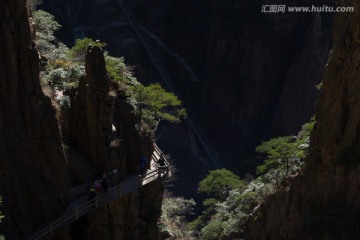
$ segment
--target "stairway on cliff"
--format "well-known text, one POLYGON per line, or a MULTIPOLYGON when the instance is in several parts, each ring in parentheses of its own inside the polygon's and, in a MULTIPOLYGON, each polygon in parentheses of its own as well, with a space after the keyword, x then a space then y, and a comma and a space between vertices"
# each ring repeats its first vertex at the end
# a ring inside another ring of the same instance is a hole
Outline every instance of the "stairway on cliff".
MULTIPOLYGON (((160 82, 161 78, 160 74, 156 71, 155 67, 141 43, 118 6, 106 5, 105 0, 103 5, 94 5, 95 1, 88 2, 74 23, 69 28, 74 29, 78 28, 78 36, 86 36, 106 42, 109 45, 104 49, 108 49, 113 56, 125 56, 126 62, 134 66, 134 71, 138 79, 145 84, 152 82, 160 82), (113 6, 112 12, 105 14, 104 9, 108 9, 113 6)), ((198 182, 208 173, 208 170, 214 168, 208 158, 206 153, 190 127, 185 124, 174 125, 162 122, 158 132, 159 145, 167 152, 171 154, 177 169, 177 178, 170 189, 175 192, 188 197, 198 197, 196 191, 198 182), (196 176, 196 178, 189 178, 189 176, 196 176)), ((181 72, 167 69, 166 78, 174 77, 174 75, 179 75, 184 76, 183 79, 194 79, 181 62, 173 53, 170 54, 162 44, 155 40, 154 37, 148 34, 142 28, 141 33, 157 56, 166 68, 170 65, 178 65, 181 72)), ((61 37, 65 43, 73 43, 74 30, 72 33, 61 37)), ((194 85, 190 87, 186 84, 181 84, 180 88, 185 86, 189 90, 193 89, 194 85)), ((186 81, 192 84, 198 84, 193 80, 186 81)), ((184 94, 183 101, 186 102, 187 94, 184 94)), ((59 17, 64 20, 60 24, 66 21, 66 17, 59 17)), ((58 10, 49 11, 53 13, 58 10)))
POLYGON ((153 151, 150 167, 144 175, 132 175, 127 177, 127 179, 108 189, 108 191, 97 196, 91 201, 87 201, 87 188, 82 188, 86 191, 79 192, 78 196, 71 202, 64 213, 46 226, 32 234, 28 239, 31 240, 38 240, 53 236, 55 232, 72 223, 77 221, 83 216, 111 202, 135 191, 156 180, 162 180, 170 174, 169 169, 169 164, 166 157, 158 147, 154 143, 154 153, 153 151), (158 164, 160 158, 164 158, 164 165, 162 166, 158 164))

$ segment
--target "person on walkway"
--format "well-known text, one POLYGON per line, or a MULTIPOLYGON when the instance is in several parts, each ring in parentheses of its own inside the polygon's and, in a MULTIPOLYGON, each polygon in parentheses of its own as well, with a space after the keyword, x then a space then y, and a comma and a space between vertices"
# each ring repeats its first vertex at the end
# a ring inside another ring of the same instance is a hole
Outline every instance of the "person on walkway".
POLYGON ((104 172, 102 176, 101 185, 104 193, 107 192, 109 185, 108 181, 107 174, 104 172))
POLYGON ((94 189, 92 188, 91 188, 88 195, 87 201, 90 201, 96 197, 96 194, 94 189))
POLYGON ((103 192, 102 183, 101 185, 101 180, 97 179, 94 181, 94 186, 95 192, 97 195, 101 194, 103 192))
POLYGON ((165 163, 165 159, 161 154, 161 156, 158 162, 161 168, 162 167, 166 165, 165 163))

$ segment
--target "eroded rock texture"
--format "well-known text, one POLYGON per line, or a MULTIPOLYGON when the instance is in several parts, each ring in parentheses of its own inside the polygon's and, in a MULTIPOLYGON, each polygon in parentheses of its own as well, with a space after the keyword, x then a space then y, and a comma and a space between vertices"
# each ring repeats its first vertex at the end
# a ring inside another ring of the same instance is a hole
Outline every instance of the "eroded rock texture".
MULTIPOLYGON (((360 41, 359 37, 360 25, 360 15, 358 11, 353 13, 340 13, 335 16, 333 39, 334 44, 330 60, 324 72, 322 93, 316 110, 317 124, 312 136, 312 145, 314 153, 307 165, 304 174, 294 179, 290 189, 271 197, 262 207, 261 214, 250 221, 244 239, 358 239, 360 235, 360 194, 359 187, 360 165, 360 136, 359 132, 360 126, 360 97, 359 93, 360 85, 360 74, 358 58, 360 51, 360 41)), ((339 6, 353 6, 358 10, 360 5, 352 1, 345 0, 337 2, 339 6)))
MULTIPOLYGON (((73 188, 82 184, 91 183, 92 170, 105 171, 116 167, 121 171, 114 180, 115 184, 138 170, 140 157, 145 154, 150 159, 153 150, 152 139, 148 136, 142 136, 136 131, 133 110, 127 102, 124 93, 117 92, 110 93, 110 84, 106 74, 104 59, 102 49, 90 47, 86 59, 86 77, 81 80, 79 89, 72 99, 72 108, 61 114, 62 131, 63 139, 61 139, 59 127, 50 99, 43 94, 39 80, 39 55, 32 41, 25 0, 14 1, 0 0, 0 7, 0 137, 0 194, 3 198, 2 211, 5 215, 0 231, 8 239, 22 239, 31 235, 33 231, 46 226, 62 214, 72 199, 73 188), (66 159, 63 153, 63 144, 66 148, 66 159)), ((95 211, 72 225, 55 234, 51 239, 135 239, 156 239, 157 234, 156 221, 161 203, 162 182, 154 182, 142 189, 95 211)))
MULTIPOLYGON (((86 55, 86 76, 80 80, 79 87, 72 97, 72 107, 66 115, 65 121, 70 140, 69 145, 79 153, 77 157, 69 156, 69 163, 72 167, 72 173, 73 185, 92 184, 95 178, 88 171, 108 171, 115 168, 120 170, 120 174, 111 178, 112 184, 117 184, 132 174, 137 174, 140 170, 139 166, 140 160, 144 154, 150 160, 153 150, 151 137, 140 133, 135 128, 135 117, 133 107, 127 102, 124 92, 111 85, 106 73, 103 50, 95 46, 89 46, 86 55), (86 164, 79 160, 79 155, 84 155, 86 164), (88 169, 86 173, 83 169, 88 169)), ((158 233, 156 224, 161 205, 162 187, 161 180, 147 186, 118 200, 114 201, 84 217, 72 225, 71 236, 81 239, 155 239, 158 233)))
MULTIPOLYGON (((0 0, 0 20, 1 24, 0 33, 0 153, 0 193, 3 197, 2 211, 6 215, 0 230, 7 239, 22 239, 36 229, 46 225, 62 212, 67 203, 70 184, 66 163, 62 152, 60 135, 54 109, 49 98, 44 96, 41 90, 39 80, 39 56, 32 42, 25 0, 14 1, 6 0, 0 0)), ((61 239, 67 239, 63 235, 61 239)))
POLYGON ((73 105, 71 110, 73 114, 71 119, 72 123, 71 128, 71 135, 77 149, 81 150, 92 164, 97 167, 102 169, 106 169, 108 162, 112 128, 112 123, 114 111, 114 97, 109 96, 110 86, 109 80, 107 77, 104 57, 101 49, 96 47, 89 47, 86 60, 86 76, 80 80, 78 92, 73 102, 73 105))

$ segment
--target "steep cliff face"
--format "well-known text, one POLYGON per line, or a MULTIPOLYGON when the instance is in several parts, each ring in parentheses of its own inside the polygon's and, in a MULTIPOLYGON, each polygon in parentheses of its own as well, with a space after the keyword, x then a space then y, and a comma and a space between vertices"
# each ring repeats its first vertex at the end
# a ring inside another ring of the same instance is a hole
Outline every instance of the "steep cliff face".
MULTIPOLYGON (((175 68, 176 74, 171 75, 178 84, 182 94, 204 127, 205 132, 224 161, 228 163, 239 162, 241 156, 252 151, 261 141, 269 137, 296 133, 302 124, 308 120, 314 112, 314 103, 319 95, 315 88, 329 52, 329 33, 331 16, 315 14, 271 14, 261 13, 262 4, 274 4, 269 1, 208 1, 150 1, 136 0, 134 6, 134 12, 141 23, 155 33, 167 45, 186 60, 194 70, 200 82, 193 82, 184 69, 175 68)), ((301 1, 301 6, 310 6, 317 1, 301 1)), ((300 5, 295 1, 283 1, 287 6, 300 5)), ((170 60, 165 59, 164 63, 171 69, 175 67, 166 63, 170 60)))
MULTIPOLYGON (((130 174, 139 172, 139 161, 144 154, 150 160, 153 151, 152 140, 150 136, 141 134, 136 130, 135 123, 134 109, 126 100, 124 92, 116 87, 111 85, 106 72, 103 50, 98 47, 89 46, 86 56, 86 76, 80 80, 79 87, 72 97, 72 107, 67 115, 65 126, 69 126, 67 132, 69 139, 69 143, 80 155, 84 155, 89 169, 102 172, 117 168, 120 174, 111 178, 112 184, 116 184, 120 181, 127 178, 130 174)), ((121 199, 114 201, 82 218, 71 227, 72 236, 79 239, 156 239, 157 229, 156 224, 161 205, 162 187, 161 181, 157 181, 121 199)), ((78 179, 73 183, 82 184, 87 182, 91 184, 96 179, 83 169, 86 169, 76 157, 70 155, 69 161, 78 161, 69 163, 76 170, 72 172, 73 179, 78 179), (81 176, 88 175, 87 179, 81 176)))
MULTIPOLYGON (((335 16, 333 39, 334 44, 330 60, 324 72, 322 93, 316 109, 317 122, 316 127, 312 135, 312 145, 314 152, 313 156, 308 160, 307 167, 302 175, 293 179, 291 188, 271 197, 262 207, 259 215, 249 222, 245 239, 356 239, 360 236, 359 225, 360 201, 359 182, 360 170, 359 153, 360 135, 359 90, 360 86, 358 57, 360 49, 359 31, 360 27, 359 23, 360 17, 358 12, 352 13, 340 13, 335 16)), ((345 0, 337 2, 339 6, 353 6, 358 10, 360 5, 351 1, 345 0)))
MULTIPOLYGON (((39 81, 39 56, 32 41, 25 0, 15 1, 1 0, 0 5, 0 20, 1 24, 0 35, 1 42, 0 53, 0 171, 0 193, 3 197, 3 212, 5 216, 4 222, 0 231, 4 233, 7 239, 22 239, 36 229, 45 225, 63 211, 67 203, 70 186, 70 180, 65 159, 62 152, 61 142, 58 125, 50 99, 42 93, 39 81)), ((60 239, 66 239, 65 235, 60 239)))
POLYGON ((73 102, 71 122, 71 137, 74 141, 77 149, 81 150, 87 157, 93 166, 95 166, 101 169, 106 169, 107 165, 109 165, 106 160, 110 157, 109 152, 111 140, 112 127, 112 123, 114 112, 114 97, 109 95, 110 89, 109 79, 107 77, 105 66, 105 61, 101 49, 96 47, 90 47, 86 59, 86 76, 80 80, 78 92, 73 102))
MULTIPOLYGON (((103 51, 95 47, 89 49, 86 60, 86 77, 81 79, 79 89, 72 97, 72 108, 61 114, 61 129, 55 116, 56 111, 53 107, 50 98, 44 96, 40 86, 39 75, 39 55, 32 40, 25 0, 15 1, 0 0, 0 18, 1 22, 0 37, 1 42, 0 55, 0 194, 3 198, 2 211, 5 215, 0 231, 8 239, 22 239, 31 235, 34 231, 44 227, 63 213, 73 199, 76 188, 82 184, 91 184, 92 170, 104 171, 116 168, 121 170, 112 180, 114 184, 139 170, 139 159, 144 154, 150 159, 153 149, 152 140, 149 136, 140 134, 136 131, 133 111, 123 92, 110 91, 111 87, 106 74, 103 51)), ((156 224, 161 205, 162 181, 155 181, 145 187, 94 212, 56 233, 51 239, 156 239, 158 233, 156 224)))
MULTIPOLYGON (((271 14, 261 13, 262 4, 272 4, 271 1, 232 0, 227 2, 202 0, 194 1, 148 1, 138 0, 125 2, 143 28, 139 28, 141 33, 158 55, 169 76, 189 109, 193 112, 202 127, 204 133, 227 166, 239 162, 239 157, 251 152, 262 140, 277 135, 295 134, 314 112, 314 103, 319 95, 315 88, 329 52, 330 16, 317 14, 271 14)), ((115 1, 99 1, 93 2, 75 1, 64 3, 53 0, 43 6, 57 16, 60 22, 69 30, 60 34, 71 43, 73 36, 82 37, 78 33, 81 28, 85 35, 101 39, 109 44, 108 48, 114 53, 124 55, 129 62, 137 66, 136 71, 141 79, 160 80, 136 37, 127 23, 115 1)), ((300 5, 309 6, 318 4, 313 0, 305 0, 300 5)), ((288 0, 283 4, 298 5, 297 1, 288 0)))

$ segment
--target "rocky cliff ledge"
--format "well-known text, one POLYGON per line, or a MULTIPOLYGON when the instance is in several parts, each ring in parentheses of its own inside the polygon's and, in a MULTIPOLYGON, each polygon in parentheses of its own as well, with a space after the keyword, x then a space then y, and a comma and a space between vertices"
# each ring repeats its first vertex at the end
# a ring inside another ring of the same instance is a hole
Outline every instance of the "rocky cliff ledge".
MULTIPOLYGON (((126 101, 125 93, 109 81, 106 72, 103 50, 95 46, 90 46, 87 51, 86 58, 86 76, 80 80, 78 91, 72 94, 72 107, 66 115, 67 119, 63 119, 68 129, 66 130, 69 138, 69 148, 74 148, 76 154, 70 150, 69 159, 69 164, 72 170, 73 185, 81 185, 92 179, 91 170, 107 171, 115 168, 120 170, 120 174, 111 180, 115 184, 131 174, 139 172, 139 162, 143 154, 150 160, 153 150, 151 136, 139 132, 135 126, 134 108, 126 101), (86 159, 80 162, 79 159, 86 159)), ((136 192, 130 194, 124 198, 113 202, 81 219, 72 226, 72 233, 80 239, 155 239, 157 234, 157 218, 160 212, 162 189, 161 182, 157 181, 136 192)))
POLYGON ((360 79, 359 60, 360 49, 359 28, 360 16, 359 12, 360 4, 348 0, 338 1, 339 6, 354 6, 357 12, 336 14, 334 25, 333 38, 334 44, 330 60, 324 72, 322 93, 316 110, 317 122, 316 127, 312 135, 312 145, 314 152, 313 156, 309 159, 304 173, 300 176, 293 179, 291 188, 270 198, 262 207, 260 212, 250 221, 244 239, 344 239, 358 239, 360 235, 360 193, 359 189, 360 163, 360 111, 360 79))
MULTIPOLYGON (((2 208, 5 215, 4 223, 0 231, 5 234, 7 239, 21 239, 28 235, 34 230, 45 225, 56 216, 61 213, 67 204, 70 187, 70 179, 65 159, 62 150, 58 124, 50 99, 43 94, 39 82, 39 56, 32 41, 25 0, 14 1, 0 0, 0 20, 1 24, 0 33, 0 156, 0 193, 3 197, 3 204, 2 208)), ((63 235, 62 239, 66 239, 63 235)))
MULTIPOLYGON (((60 126, 55 116, 56 112, 49 97, 44 96, 40 86, 39 75, 39 55, 32 40, 25 0, 14 1, 0 0, 0 42, 0 179, 0 194, 3 198, 2 211, 5 215, 0 231, 8 239, 22 239, 28 237, 36 230, 46 226, 64 211, 82 186, 91 186, 93 180, 91 178, 94 170, 105 171, 115 168, 121 170, 112 180, 114 184, 139 171, 139 158, 145 154, 150 159, 153 148, 151 136, 141 134, 136 129, 132 106, 126 100, 125 94, 111 85, 106 74, 103 52, 99 47, 89 47, 86 58, 86 76, 80 80, 79 88, 72 92, 71 108, 59 114, 60 126)), ((105 206, 80 219, 70 226, 57 233, 51 239, 156 239, 158 233, 156 225, 161 206, 162 186, 161 181, 155 181, 143 188, 105 206)))

